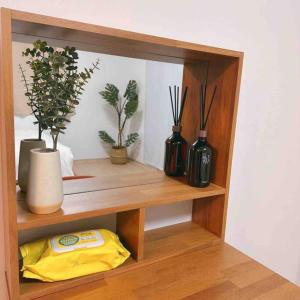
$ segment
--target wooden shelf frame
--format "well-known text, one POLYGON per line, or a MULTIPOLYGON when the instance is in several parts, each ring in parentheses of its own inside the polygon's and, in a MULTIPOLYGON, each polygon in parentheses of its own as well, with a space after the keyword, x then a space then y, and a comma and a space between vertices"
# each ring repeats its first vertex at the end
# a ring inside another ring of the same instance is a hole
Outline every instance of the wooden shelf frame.
MULTIPOLYGON (((0 201, 1 224, 5 240, 4 249, 0 249, 5 259, 4 265, 8 286, 8 291, 11 299, 19 299, 20 295, 27 297, 36 297, 39 293, 46 294, 52 289, 48 286, 40 289, 38 293, 32 292, 36 286, 30 288, 28 293, 24 296, 24 290, 20 290, 18 271, 18 230, 29 228, 35 222, 26 220, 19 223, 17 209, 17 197, 15 183, 13 86, 12 73, 12 40, 16 40, 41 38, 50 40, 54 46, 72 45, 81 50, 166 62, 180 63, 184 65, 183 80, 183 86, 189 86, 189 91, 186 109, 183 116, 183 135, 190 144, 197 136, 199 87, 200 82, 204 79, 209 66, 208 81, 208 94, 212 91, 214 85, 218 84, 218 89, 208 125, 209 141, 214 149, 214 172, 212 182, 221 192, 216 194, 179 197, 179 192, 175 188, 167 203, 193 199, 193 223, 212 236, 222 240, 224 237, 234 138, 238 100, 243 58, 242 52, 206 46, 99 26, 1 8, 0 15, 0 201)), ((117 230, 127 247, 132 249, 133 256, 137 261, 132 265, 141 265, 147 261, 147 238, 143 243, 144 233, 141 229, 143 223, 144 211, 150 204, 145 205, 144 199, 138 205, 120 209, 115 207, 111 207, 111 212, 117 212, 117 230)), ((83 212, 58 217, 55 223, 66 222, 76 216, 77 219, 100 215, 109 212, 96 207, 96 211, 90 215, 83 212)), ((86 279, 75 279, 79 284, 84 283, 86 279)), ((159 199, 152 199, 156 206, 160 203, 159 199)), ((67 287, 69 283, 61 283, 56 285, 67 287)), ((49 224, 48 221, 39 225, 49 224)))

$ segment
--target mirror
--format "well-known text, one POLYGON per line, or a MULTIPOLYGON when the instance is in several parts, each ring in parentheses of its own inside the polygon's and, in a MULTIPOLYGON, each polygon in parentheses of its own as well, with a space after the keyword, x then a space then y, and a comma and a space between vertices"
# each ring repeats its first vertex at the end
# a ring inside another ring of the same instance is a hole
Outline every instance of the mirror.
MULTIPOLYGON (((60 152, 63 177, 76 176, 111 176, 139 172, 149 166, 162 170, 164 161, 164 145, 166 138, 170 136, 173 123, 169 92, 169 85, 176 85, 181 87, 183 72, 183 65, 144 60, 82 51, 78 51, 79 56, 78 65, 79 70, 90 67, 96 60, 100 60, 99 70, 95 70, 91 78, 85 87, 75 111, 69 118, 71 122, 67 124, 65 134, 60 134, 58 140, 58 148, 60 152), (126 123, 124 130, 124 140, 128 134, 136 132, 140 138, 127 149, 130 160, 126 168, 111 164, 110 157, 111 146, 103 142, 99 136, 99 131, 107 131, 115 140, 117 137, 118 119, 115 111, 98 92, 104 91, 107 83, 114 84, 119 90, 122 97, 130 80, 136 80, 139 101, 137 110, 134 114, 126 123)), ((27 104, 28 100, 24 94, 24 85, 19 67, 19 63, 24 68, 26 75, 30 79, 30 70, 26 63, 27 57, 22 57, 22 52, 28 47, 32 48, 32 41, 27 37, 17 37, 13 43, 15 130, 16 160, 16 174, 18 174, 19 152, 19 147, 21 139, 36 138, 38 134, 37 125, 32 125, 35 120, 30 108, 27 104)), ((42 133, 47 147, 51 147, 52 139, 48 130, 42 133)), ((47 41, 50 46, 51 41, 47 41)))

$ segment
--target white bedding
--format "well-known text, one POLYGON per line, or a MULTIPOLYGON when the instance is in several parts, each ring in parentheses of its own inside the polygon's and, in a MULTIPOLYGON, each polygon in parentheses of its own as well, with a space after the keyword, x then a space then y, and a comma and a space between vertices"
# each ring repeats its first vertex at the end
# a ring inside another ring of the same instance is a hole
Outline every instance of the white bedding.
MULTIPOLYGON (((17 176, 18 172, 19 156, 20 144, 21 139, 36 138, 38 133, 36 126, 33 125, 34 117, 32 116, 28 116, 24 118, 14 116, 16 117, 14 118, 15 124, 15 153, 16 173, 17 176)), ((73 169, 73 154, 70 148, 58 142, 57 147, 60 153, 62 176, 74 176, 73 169)), ((45 141, 47 147, 52 147, 52 137, 48 132, 44 132, 42 137, 45 141)))

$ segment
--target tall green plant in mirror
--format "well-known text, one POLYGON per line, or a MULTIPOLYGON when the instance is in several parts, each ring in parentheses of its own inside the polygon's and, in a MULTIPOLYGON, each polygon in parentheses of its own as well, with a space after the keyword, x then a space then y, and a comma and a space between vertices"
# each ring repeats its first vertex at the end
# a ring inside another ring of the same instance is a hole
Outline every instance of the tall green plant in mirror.
POLYGON ((118 128, 118 132, 117 141, 110 136, 106 131, 99 131, 99 136, 102 141, 112 146, 111 161, 116 164, 121 164, 126 163, 128 159, 127 148, 128 147, 135 142, 136 142, 139 136, 137 132, 132 133, 128 134, 126 139, 124 139, 124 129, 127 121, 134 115, 137 110, 138 106, 138 97, 137 84, 135 80, 130 80, 124 94, 122 98, 119 94, 119 89, 115 85, 108 83, 106 85, 105 90, 99 93, 102 97, 115 111, 117 115, 118 128))
POLYGON ((26 91, 27 103, 36 119, 35 124, 38 124, 38 140, 41 140, 43 131, 49 130, 53 141, 53 148, 38 147, 30 141, 29 145, 22 147, 21 141, 19 168, 19 176, 25 178, 25 189, 27 192, 27 204, 29 208, 33 213, 42 214, 52 213, 60 209, 63 199, 63 190, 60 154, 57 149, 58 137, 60 133, 64 133, 66 129, 66 123, 70 122, 69 117, 75 111, 75 107, 79 104, 79 99, 86 85, 94 71, 99 65, 99 59, 89 69, 85 68, 82 72, 78 70, 78 54, 75 48, 67 46, 61 50, 56 50, 50 46, 44 41, 38 40, 33 43, 33 48, 28 48, 22 53, 27 59, 26 64, 31 68, 31 75, 29 79, 21 65, 19 66, 26 91), (22 155, 22 149, 27 153, 22 155))
POLYGON ((53 140, 53 150, 57 150, 57 143, 59 134, 64 132, 66 128, 66 123, 70 122, 68 115, 72 114, 75 110, 75 106, 79 104, 79 99, 83 91, 85 86, 93 73, 99 66, 99 59, 88 69, 84 67, 84 71, 79 71, 77 66, 79 57, 75 48, 67 46, 62 50, 56 50, 48 45, 46 41, 37 40, 33 44, 33 48, 27 48, 22 54, 29 59, 25 62, 30 67, 32 74, 30 82, 26 77, 24 69, 19 65, 26 90, 25 95, 29 101, 27 103, 36 119, 35 124, 38 124, 38 139, 42 139, 42 132, 49 129, 53 140))

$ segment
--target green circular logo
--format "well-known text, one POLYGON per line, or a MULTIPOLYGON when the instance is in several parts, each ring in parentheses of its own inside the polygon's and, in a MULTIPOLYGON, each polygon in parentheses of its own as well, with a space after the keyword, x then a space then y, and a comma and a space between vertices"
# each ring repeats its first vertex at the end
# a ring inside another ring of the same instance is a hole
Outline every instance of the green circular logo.
POLYGON ((64 235, 66 236, 62 236, 59 240, 59 244, 63 245, 64 246, 70 246, 75 244, 79 241, 79 237, 78 237, 74 235, 64 235))

